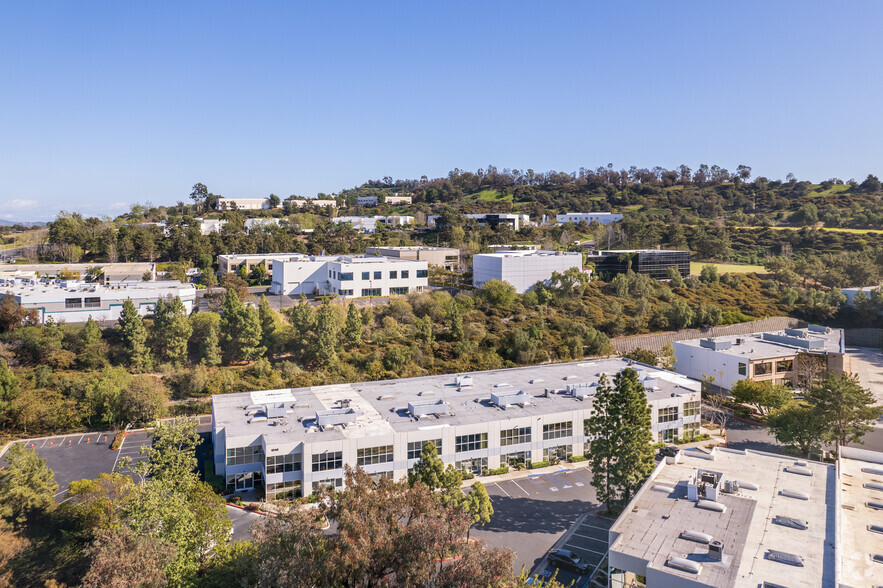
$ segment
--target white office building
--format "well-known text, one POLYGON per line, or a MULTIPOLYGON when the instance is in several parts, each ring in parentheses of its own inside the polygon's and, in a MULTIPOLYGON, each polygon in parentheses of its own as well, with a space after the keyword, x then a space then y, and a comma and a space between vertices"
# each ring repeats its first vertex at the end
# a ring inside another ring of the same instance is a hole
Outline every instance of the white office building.
POLYGON ((275 208, 271 204, 269 198, 235 198, 219 197, 216 206, 216 210, 230 210, 234 209, 241 210, 258 210, 275 208))
POLYGON ((307 495, 321 484, 344 485, 344 465, 361 466, 372 476, 402 480, 418 458, 425 442, 433 440, 443 461, 465 471, 481 473, 483 469, 581 455, 589 448, 586 424, 601 373, 611 377, 626 367, 635 368, 645 387, 652 414, 654 437, 681 436, 698 430, 700 403, 699 383, 676 374, 619 359, 505 369, 457 375, 447 375, 213 396, 212 405, 215 472, 224 478, 230 490, 248 490, 264 484, 268 499, 307 495))
POLYGON ((547 283, 554 272, 563 273, 570 268, 576 268, 582 271, 583 265, 583 253, 539 250, 521 250, 487 254, 477 254, 473 256, 473 286, 480 287, 489 280, 501 280, 512 284, 519 293, 527 292, 539 282, 547 283))
POLYGON ((86 322, 90 316, 97 321, 118 320, 124 302, 129 298, 142 315, 152 312, 158 298, 180 297, 188 313, 192 310, 196 297, 195 286, 175 281, 133 282, 122 282, 108 286, 80 281, 42 280, 15 278, 0 278, 0 294, 10 293, 23 308, 37 310, 39 323, 43 323, 51 318, 55 321, 73 323, 86 322))
POLYGON ((332 218, 331 221, 338 224, 343 223, 347 223, 352 224, 353 228, 362 233, 375 233, 378 223, 382 223, 392 227, 401 227, 413 224, 415 219, 411 216, 394 215, 392 216, 373 216, 369 217, 361 216, 345 216, 332 218))
MULTIPOLYGON (((525 214, 491 213, 476 213, 463 215, 467 218, 476 220, 480 226, 489 226, 496 227, 502 224, 510 225, 516 231, 530 224, 529 215, 525 214)), ((427 226, 434 229, 436 222, 440 215, 432 215, 427 217, 427 226)))
POLYGON ((319 199, 315 198, 297 199, 294 198, 286 200, 292 207, 299 208, 309 205, 313 205, 321 207, 330 206, 337 207, 337 201, 333 199, 319 199))
POLYGON ((602 225, 606 225, 621 221, 623 218, 623 214, 613 213, 582 213, 573 212, 555 215, 558 223, 563 224, 571 222, 574 223, 586 222, 588 224, 595 222, 602 225))
POLYGON ((428 266, 426 261, 362 255, 321 256, 295 255, 285 260, 276 259, 272 263, 272 281, 270 292, 274 294, 294 296, 302 294, 313 295, 336 294, 342 298, 376 297, 394 295, 406 295, 413 292, 423 292, 428 286, 428 266))

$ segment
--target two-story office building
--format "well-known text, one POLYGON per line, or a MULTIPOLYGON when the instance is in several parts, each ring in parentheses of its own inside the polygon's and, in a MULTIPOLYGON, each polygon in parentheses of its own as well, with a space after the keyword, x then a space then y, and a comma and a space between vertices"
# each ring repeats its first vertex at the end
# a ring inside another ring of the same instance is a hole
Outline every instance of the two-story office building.
POLYGON ((555 272, 562 274, 569 269, 573 268, 583 271, 583 254, 579 252, 549 251, 542 250, 517 250, 486 254, 477 254, 473 256, 473 285, 477 288, 491 280, 505 281, 515 287, 516 292, 523 293, 533 288, 538 282, 547 283, 555 272))
POLYGON ((406 295, 413 292, 421 292, 428 287, 428 267, 426 261, 362 255, 322 256, 294 255, 287 259, 273 261, 271 293, 280 295, 321 294, 336 294, 342 298, 376 297, 394 295, 406 295))
POLYGON ((348 223, 352 225, 354 229, 362 233, 374 233, 379 222, 394 228, 403 227, 414 223, 414 217, 403 215, 393 215, 391 216, 343 216, 330 219, 334 224, 348 223))
POLYGON ((366 253, 370 255, 377 255, 394 258, 421 260, 425 261, 430 265, 441 267, 452 270, 458 269, 460 264, 460 250, 455 248, 422 246, 384 246, 380 247, 368 247, 366 253))
POLYGON ((463 471, 480 472, 484 469, 584 454, 590 448, 586 424, 602 373, 610 378, 623 369, 632 367, 643 383, 651 410, 654 436, 658 439, 674 439, 699 431, 700 383, 671 372, 619 359, 612 359, 426 377, 213 396, 212 409, 215 471, 225 479, 230 490, 247 490, 263 483, 268 499, 308 494, 323 483, 340 487, 344 482, 344 466, 361 466, 372 476, 403 479, 416 462, 425 443, 433 440, 443 461, 463 471))
POLYGON ((268 275, 272 275, 272 266, 274 261, 284 261, 289 260, 295 257, 302 257, 303 254, 295 252, 287 253, 240 254, 223 254, 218 256, 218 275, 224 275, 230 272, 239 273, 244 266, 247 273, 251 273, 255 266, 264 264, 268 271, 268 275))
POLYGON ((258 210, 275 208, 271 203, 269 198, 237 198, 219 197, 216 204, 216 210, 230 210, 234 209, 241 210, 258 210))
POLYGON ((647 275, 658 280, 668 279, 669 275, 669 268, 674 267, 683 278, 690 274, 690 252, 679 250, 646 249, 644 250, 602 250, 587 255, 586 262, 595 264, 595 275, 610 276, 630 271, 647 275))
POLYGON ((622 221, 624 215, 617 213, 608 213, 604 212, 588 213, 583 213, 571 212, 556 215, 556 221, 560 224, 585 222, 589 224, 596 222, 602 225, 606 225, 622 221))

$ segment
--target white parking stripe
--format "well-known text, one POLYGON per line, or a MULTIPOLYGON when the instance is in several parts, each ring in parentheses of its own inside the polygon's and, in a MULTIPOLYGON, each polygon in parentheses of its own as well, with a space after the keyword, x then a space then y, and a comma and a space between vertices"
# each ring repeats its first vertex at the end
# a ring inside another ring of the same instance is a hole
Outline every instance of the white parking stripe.
POLYGON ((578 533, 574 532, 573 535, 578 537, 595 541, 606 544, 608 542, 603 539, 600 539, 593 537, 585 535, 582 535, 578 533))
POLYGON ((495 483, 496 487, 504 493, 507 497, 511 498, 511 497, 507 491, 503 487, 498 484, 495 483))
POLYGON ((80 444, 85 436, 86 435, 81 435, 78 441, 77 445, 81 445, 80 444))
POLYGON ((530 496, 531 495, 514 480, 512 480, 513 484, 517 487, 528 496, 530 496))
POLYGON ((609 531, 609 527, 604 527, 592 525, 585 523, 583 523, 582 527, 584 527, 602 530, 609 531))
POLYGON ((577 550, 584 551, 603 556, 607 554, 605 553, 599 552, 572 544, 569 542, 564 545, 572 550, 577 550))

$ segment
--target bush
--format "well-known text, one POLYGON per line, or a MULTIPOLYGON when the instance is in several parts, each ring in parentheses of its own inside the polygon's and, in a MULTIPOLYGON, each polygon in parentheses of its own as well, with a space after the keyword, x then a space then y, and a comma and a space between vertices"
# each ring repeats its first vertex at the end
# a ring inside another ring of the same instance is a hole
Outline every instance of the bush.
POLYGON ((547 467, 551 465, 550 461, 540 461, 536 462, 533 462, 529 465, 530 469, 537 469, 547 467))
POLYGON ((225 489, 225 483, 223 478, 215 473, 214 465, 213 461, 210 460, 205 462, 204 469, 205 480, 212 488, 216 493, 222 494, 225 489))
POLYGON ((125 438, 125 433, 117 433, 110 447, 111 450, 116 450, 120 448, 125 438))
POLYGON ((240 506, 242 505, 242 500, 240 496, 236 495, 233 495, 228 501, 230 503, 240 506))
POLYGON ((573 455, 568 458, 568 461, 572 463, 576 463, 580 462, 585 461, 589 458, 583 455, 573 455))
POLYGON ((486 469, 488 468, 483 469, 483 475, 500 475, 505 474, 510 472, 509 467, 504 465, 496 469, 486 469))
POLYGON ((466 480, 475 478, 475 474, 471 472, 467 472, 462 474, 462 479, 466 480))

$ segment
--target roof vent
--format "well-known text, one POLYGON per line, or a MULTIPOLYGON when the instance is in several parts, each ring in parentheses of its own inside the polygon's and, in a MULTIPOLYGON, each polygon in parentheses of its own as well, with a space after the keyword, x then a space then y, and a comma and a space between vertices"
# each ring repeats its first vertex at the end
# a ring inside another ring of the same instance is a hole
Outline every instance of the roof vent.
POLYGON ((473 386, 473 377, 466 375, 459 375, 455 377, 455 385, 462 387, 469 387, 473 386))
POLYGON ((801 491, 792 490, 786 489, 782 489, 779 494, 782 496, 803 500, 809 500, 810 498, 809 494, 801 491))
POLYGON ((435 395, 435 391, 433 390, 426 390, 428 391, 423 391, 418 393, 418 396, 428 396, 435 395))
POLYGON ((784 472, 792 473, 805 476, 813 476, 813 472, 806 467, 802 466, 788 466, 784 468, 784 472))
POLYGON ((681 532, 680 538, 700 543, 707 544, 713 540, 713 536, 709 534, 696 531, 689 530, 685 530, 681 532))
POLYGON ((772 522, 779 525, 801 530, 807 530, 810 522, 791 517, 777 515, 773 518, 772 522))
POLYGON ((802 556, 781 551, 769 549, 766 554, 766 558, 771 561, 774 561, 800 567, 803 567, 804 563, 804 559, 802 556))
POLYGON ((523 407, 530 404, 531 395, 521 390, 510 390, 512 391, 500 392, 493 392, 491 395, 491 402, 500 408, 504 408, 513 405, 519 405, 523 407))
POLYGON ((696 505, 697 507, 722 513, 726 513, 726 505, 716 501, 708 500, 699 500, 696 505))
POLYGON ((666 562, 667 566, 678 570, 696 574, 701 573, 702 567, 700 563, 681 557, 671 557, 666 562))
POLYGON ((544 379, 540 378, 537 378, 530 380, 529 383, 532 384, 544 383, 545 381, 544 379))
POLYGON ((738 481, 739 489, 745 489, 755 491, 759 490, 759 485, 753 482, 738 481))
POLYGON ((866 502, 866 506, 869 508, 876 510, 883 510, 883 503, 877 502, 872 502, 868 501, 870 502, 866 502))
POLYGON ((268 418, 277 418, 284 417, 287 413, 285 403, 275 403, 273 404, 268 404, 266 407, 266 414, 268 418))
POLYGON ((495 384, 494 384, 493 388, 504 388, 513 386, 509 383, 503 382, 495 384))
POLYGON ((700 347, 713 350, 714 351, 731 349, 732 345, 732 341, 717 340, 710 338, 700 339, 700 347))
POLYGON ((315 419, 318 426, 323 427, 328 426, 349 424, 356 421, 358 417, 365 413, 350 408, 339 408, 335 409, 317 411, 315 419))
POLYGON ((394 397, 394 395, 390 394, 386 394, 378 397, 378 400, 384 400, 393 399, 394 397))
POLYGON ((883 484, 875 483, 865 483, 862 487, 874 490, 883 491, 883 484))
POLYGON ((868 467, 861 469, 861 472, 879 475, 883 475, 883 469, 868 467))
POLYGON ((408 410, 413 417, 418 418, 429 415, 433 415, 438 416, 444 414, 449 414, 450 410, 450 406, 445 400, 430 400, 426 401, 413 401, 408 403, 408 410))
POLYGON ((675 492, 675 487, 658 484, 653 486, 652 490, 655 491, 670 494, 675 492))

